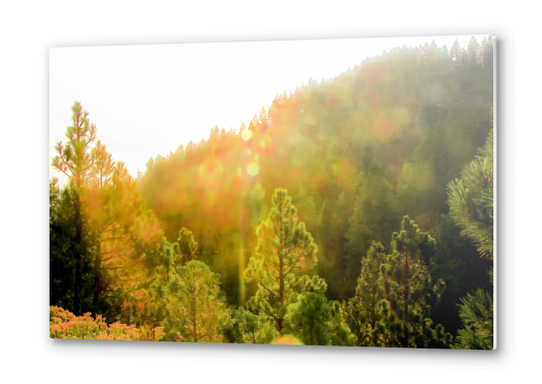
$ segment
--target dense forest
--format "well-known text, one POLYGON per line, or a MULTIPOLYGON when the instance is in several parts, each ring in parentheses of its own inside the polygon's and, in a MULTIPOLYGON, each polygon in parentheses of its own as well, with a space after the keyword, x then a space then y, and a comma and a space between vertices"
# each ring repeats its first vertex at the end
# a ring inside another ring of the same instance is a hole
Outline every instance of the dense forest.
POLYGON ((264 108, 238 130, 211 128, 208 139, 178 147, 174 153, 149 159, 145 172, 133 177, 98 138, 97 128, 79 102, 74 103, 65 142, 58 142, 51 165, 70 179, 64 187, 53 177, 50 182, 50 335, 54 338, 78 338, 247 343, 475 349, 493 349, 493 41, 491 35, 479 44, 473 37, 465 50, 456 42, 449 50, 432 42, 416 48, 401 47, 368 59, 334 78, 320 82, 311 79, 290 94, 278 93, 268 111, 264 108))

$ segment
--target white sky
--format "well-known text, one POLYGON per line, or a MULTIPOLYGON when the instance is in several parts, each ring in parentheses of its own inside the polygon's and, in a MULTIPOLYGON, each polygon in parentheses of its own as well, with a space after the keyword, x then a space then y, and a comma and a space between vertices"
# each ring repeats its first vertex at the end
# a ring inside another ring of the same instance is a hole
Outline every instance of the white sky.
MULTIPOLYGON (((467 48, 471 36, 452 36, 393 38, 217 43, 59 48, 50 48, 49 163, 54 155, 54 144, 60 140, 65 141, 66 128, 71 124, 71 107, 76 99, 88 111, 90 121, 96 125, 98 139, 105 143, 116 161, 123 160, 129 172, 136 177, 138 169, 144 172, 147 161, 159 154, 165 156, 191 140, 197 143, 202 139, 207 139, 212 127, 239 129, 242 122, 248 125, 254 114, 259 114, 262 106, 268 109, 277 93, 291 92, 312 78, 319 81, 337 76, 365 59, 404 45, 415 47, 434 40, 440 48, 445 43, 449 50, 456 37, 463 48, 467 48)), ((66 180, 50 166, 50 176, 57 175, 63 185, 66 180)), ((474 35, 478 42, 482 42, 484 35, 474 35)))

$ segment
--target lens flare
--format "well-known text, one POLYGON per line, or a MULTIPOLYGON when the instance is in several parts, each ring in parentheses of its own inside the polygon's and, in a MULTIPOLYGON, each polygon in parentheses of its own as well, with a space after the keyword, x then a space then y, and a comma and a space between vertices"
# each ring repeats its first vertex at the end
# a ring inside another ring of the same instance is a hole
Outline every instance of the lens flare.
POLYGON ((289 335, 283 335, 273 340, 272 344, 279 345, 304 345, 302 342, 293 336, 289 335))
POLYGON ((261 185, 260 183, 257 183, 253 190, 252 190, 250 195, 252 199, 257 200, 262 200, 265 196, 265 190, 261 185))
POLYGON ((259 173, 259 167, 256 163, 252 163, 248 165, 247 169, 247 173, 252 177, 254 177, 258 175, 259 173))
POLYGON ((243 139, 243 140, 247 141, 251 139, 252 135, 252 131, 249 129, 244 131, 243 131, 241 135, 243 139))

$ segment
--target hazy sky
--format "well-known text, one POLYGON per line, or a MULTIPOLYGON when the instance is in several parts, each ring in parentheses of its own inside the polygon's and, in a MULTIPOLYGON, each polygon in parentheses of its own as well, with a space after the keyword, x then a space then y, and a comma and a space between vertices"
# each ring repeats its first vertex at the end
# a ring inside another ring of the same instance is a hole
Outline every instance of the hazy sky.
MULTIPOLYGON (((54 153, 54 144, 60 140, 65 141, 66 128, 71 124, 71 107, 76 99, 89 113, 90 122, 96 124, 98 139, 105 143, 116 161, 122 160, 133 177, 140 170, 144 173, 147 160, 159 154, 165 156, 191 140, 197 143, 208 138, 211 127, 238 129, 243 121, 247 126, 255 113, 259 114, 262 106, 268 109, 277 93, 291 92, 312 78, 319 81, 337 76, 365 59, 404 45, 414 47, 434 40, 440 48, 444 43, 449 48, 457 37, 462 48, 467 48, 471 36, 452 36, 364 39, 353 39, 193 44, 54 48, 50 49, 50 81, 49 162, 54 153)), ((49 174, 59 176, 62 184, 64 179, 52 167, 49 174)), ((474 35, 478 42, 482 42, 484 35, 474 35)))

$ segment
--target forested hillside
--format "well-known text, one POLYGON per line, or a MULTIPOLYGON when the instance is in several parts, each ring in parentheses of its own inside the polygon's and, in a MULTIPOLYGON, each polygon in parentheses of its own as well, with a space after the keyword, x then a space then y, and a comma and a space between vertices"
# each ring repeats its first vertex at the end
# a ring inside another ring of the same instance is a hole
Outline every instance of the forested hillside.
MULTIPOLYGON (((180 145, 174 153, 149 159, 146 171, 134 179, 97 138, 98 132, 79 102, 72 107, 73 125, 67 132, 67 141, 59 143, 52 165, 70 178, 70 185, 61 188, 53 178, 50 182, 51 304, 75 313, 63 319, 53 315, 51 337, 82 337, 80 331, 57 333, 89 322, 92 318, 76 318, 87 312, 110 323, 120 321, 134 339, 197 342, 280 343, 292 339, 298 344, 321 345, 492 349, 493 345, 493 42, 490 36, 480 44, 473 38, 465 50, 456 42, 449 50, 429 42, 416 49, 402 47, 366 60, 333 78, 319 83, 311 79, 291 94, 278 93, 268 111, 262 107, 249 124, 230 131, 214 126, 205 141, 180 145)), ((111 338, 105 325, 88 338, 111 338)))

